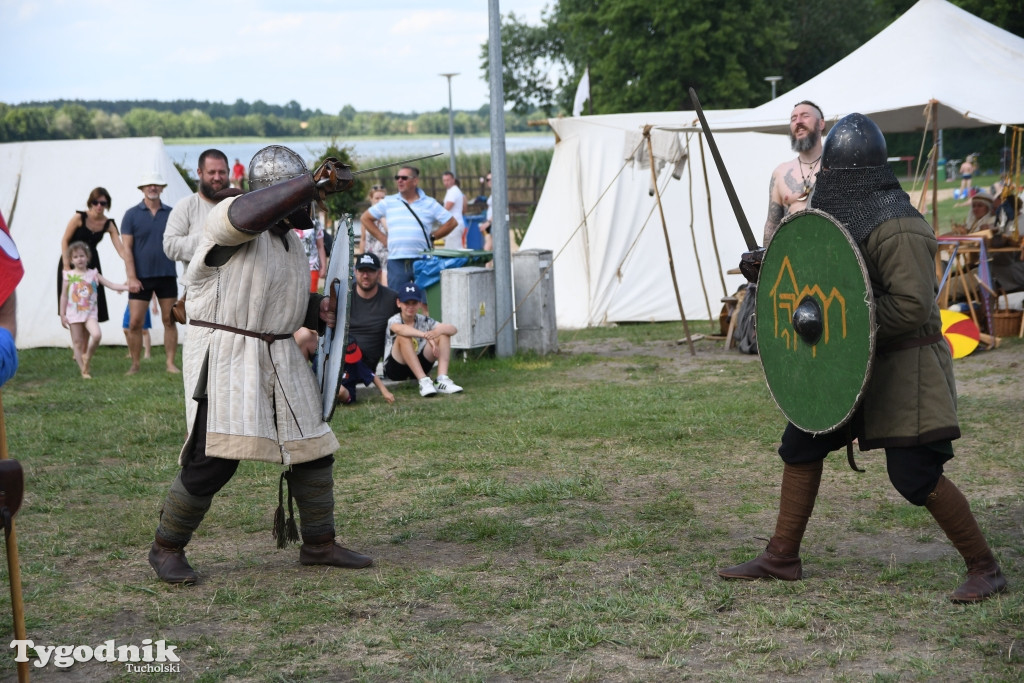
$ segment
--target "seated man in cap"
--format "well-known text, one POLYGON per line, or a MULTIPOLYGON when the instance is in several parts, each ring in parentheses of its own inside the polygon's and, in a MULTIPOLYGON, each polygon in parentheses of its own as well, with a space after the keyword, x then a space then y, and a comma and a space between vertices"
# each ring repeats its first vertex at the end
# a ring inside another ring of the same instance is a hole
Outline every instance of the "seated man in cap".
POLYGON ((451 337, 458 333, 452 324, 440 323, 429 317, 417 312, 419 305, 426 302, 423 290, 411 281, 400 286, 397 297, 400 311, 389 319, 385 338, 384 373, 388 379, 399 381, 415 378, 419 383, 419 389, 421 397, 430 397, 438 393, 449 394, 460 393, 463 389, 447 376, 451 347, 451 337), (428 374, 436 361, 438 368, 437 383, 432 382, 428 374))
POLYGON ((993 212, 993 198, 986 193, 982 191, 974 195, 971 199, 971 208, 966 220, 963 230, 954 229, 954 232, 960 234, 971 234, 982 230, 991 229, 995 223, 995 216, 993 212))
POLYGON ((358 345, 363 355, 363 362, 372 370, 376 371, 378 363, 384 357, 385 337, 389 319, 400 311, 397 305, 397 293, 380 283, 382 268, 378 256, 372 253, 364 253, 356 256, 355 271, 355 287, 351 299, 349 315, 349 334, 358 345))
MULTIPOLYGON (((956 225, 952 231, 954 235, 971 235, 984 237, 987 246, 994 246, 991 240, 995 226, 992 197, 983 191, 979 191, 971 199, 971 207, 964 226, 956 225)), ((962 262, 963 274, 956 269, 951 271, 946 284, 940 292, 938 301, 944 305, 949 301, 965 300, 970 292, 970 299, 977 300, 980 295, 977 284, 978 278, 974 270, 978 265, 978 256, 972 254, 967 260, 962 262)))

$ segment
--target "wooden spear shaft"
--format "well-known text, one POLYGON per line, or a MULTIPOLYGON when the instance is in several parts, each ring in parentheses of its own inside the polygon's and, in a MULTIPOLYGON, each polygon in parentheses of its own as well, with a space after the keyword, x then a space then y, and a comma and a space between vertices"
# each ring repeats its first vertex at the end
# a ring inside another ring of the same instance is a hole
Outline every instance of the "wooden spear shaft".
MULTIPOLYGON (((12 516, 6 536, 6 550, 8 563, 14 635, 17 640, 26 640, 26 635, 23 599, 14 519, 12 516)), ((9 458, 2 400, 2 394, 0 394, 0 459, 5 460, 9 458)), ((27 682, 29 678, 29 662, 17 662, 18 682, 27 682)))
POLYGON ((680 294, 677 279, 674 268, 674 264, 667 226, 657 182, 657 177, 650 132, 652 125, 645 125, 643 134, 647 142, 653 185, 662 225, 671 276, 676 299, 681 319, 691 355, 696 356, 695 348, 691 337, 680 294))

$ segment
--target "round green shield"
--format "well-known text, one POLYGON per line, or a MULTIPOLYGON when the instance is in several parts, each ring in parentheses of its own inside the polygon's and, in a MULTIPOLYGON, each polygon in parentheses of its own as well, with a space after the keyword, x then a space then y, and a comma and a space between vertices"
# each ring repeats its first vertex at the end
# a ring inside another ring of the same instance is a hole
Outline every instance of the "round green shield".
POLYGON ((870 374, 875 345, 873 297, 862 254, 850 237, 828 214, 812 210, 795 213, 780 225, 764 255, 756 295, 756 322, 758 349, 765 377, 773 398, 790 421, 804 431, 815 433, 829 432, 845 424, 854 413, 870 374))

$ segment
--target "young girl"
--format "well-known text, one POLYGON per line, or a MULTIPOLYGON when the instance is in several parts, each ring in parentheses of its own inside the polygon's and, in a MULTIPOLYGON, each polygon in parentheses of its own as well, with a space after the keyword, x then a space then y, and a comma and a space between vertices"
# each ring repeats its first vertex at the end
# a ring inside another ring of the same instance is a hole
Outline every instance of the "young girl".
MULTIPOLYGON (((381 266, 379 284, 386 287, 388 282, 386 268, 388 253, 388 247, 380 242, 362 226, 358 253, 373 253, 378 256, 381 266)), ((374 185, 368 198, 372 206, 378 203, 386 197, 386 191, 382 185, 374 185)), ((386 236, 387 232, 386 219, 382 218, 376 221, 377 226, 386 236)))
POLYGON ((88 264, 91 258, 91 248, 84 242, 78 241, 69 245, 69 253, 72 269, 63 272, 63 284, 60 301, 61 319, 62 325, 70 330, 74 352, 74 357, 80 368, 82 377, 86 379, 91 379, 89 362, 101 340, 101 332, 98 321, 97 288, 100 284, 109 289, 116 291, 127 291, 127 285, 112 282, 99 273, 96 269, 89 269, 88 264))

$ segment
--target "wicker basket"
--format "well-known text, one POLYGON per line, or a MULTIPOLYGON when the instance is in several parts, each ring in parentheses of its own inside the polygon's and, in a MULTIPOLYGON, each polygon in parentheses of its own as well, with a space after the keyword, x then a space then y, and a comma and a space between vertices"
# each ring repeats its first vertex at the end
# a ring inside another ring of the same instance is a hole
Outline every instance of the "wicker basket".
POLYGON ((997 307, 992 311, 993 327, 994 327, 993 334, 997 337, 1010 337, 1019 336, 1021 329, 1022 319, 1024 319, 1024 310, 1020 310, 1010 309, 1008 299, 1004 292, 1002 296, 1004 308, 997 307))

